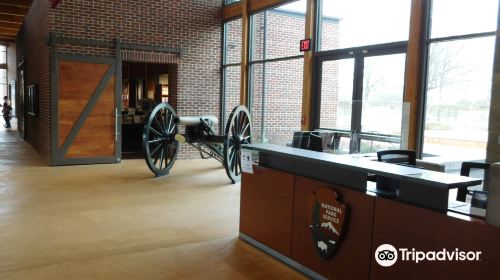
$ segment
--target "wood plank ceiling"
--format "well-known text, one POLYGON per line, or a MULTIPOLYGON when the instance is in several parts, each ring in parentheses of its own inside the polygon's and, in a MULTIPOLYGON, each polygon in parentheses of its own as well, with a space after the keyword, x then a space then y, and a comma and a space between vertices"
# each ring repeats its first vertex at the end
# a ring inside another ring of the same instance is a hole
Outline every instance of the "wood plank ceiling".
POLYGON ((19 30, 32 3, 32 0, 0 0, 0 41, 15 41, 16 36, 19 30))

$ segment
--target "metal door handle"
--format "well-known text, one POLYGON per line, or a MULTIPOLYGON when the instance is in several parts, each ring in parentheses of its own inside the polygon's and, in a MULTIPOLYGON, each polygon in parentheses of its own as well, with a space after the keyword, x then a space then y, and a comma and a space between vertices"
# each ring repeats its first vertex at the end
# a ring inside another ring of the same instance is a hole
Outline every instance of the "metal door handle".
POLYGON ((116 107, 115 109, 115 142, 118 142, 118 136, 120 135, 119 131, 119 127, 118 127, 119 125, 118 118, 121 117, 118 113, 118 109, 116 107))

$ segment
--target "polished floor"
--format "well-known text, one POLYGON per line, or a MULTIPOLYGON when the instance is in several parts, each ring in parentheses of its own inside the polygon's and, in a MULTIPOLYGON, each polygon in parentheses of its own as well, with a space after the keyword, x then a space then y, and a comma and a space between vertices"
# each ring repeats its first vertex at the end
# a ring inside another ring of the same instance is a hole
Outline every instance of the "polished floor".
POLYGON ((213 160, 199 160, 177 161, 170 175, 162 178, 153 178, 143 160, 125 160, 121 164, 60 167, 47 167, 29 145, 19 138, 17 131, 1 129, 0 137, 0 279, 221 279, 304 279, 302 275, 237 238, 239 209, 239 185, 231 185, 219 163, 213 160))

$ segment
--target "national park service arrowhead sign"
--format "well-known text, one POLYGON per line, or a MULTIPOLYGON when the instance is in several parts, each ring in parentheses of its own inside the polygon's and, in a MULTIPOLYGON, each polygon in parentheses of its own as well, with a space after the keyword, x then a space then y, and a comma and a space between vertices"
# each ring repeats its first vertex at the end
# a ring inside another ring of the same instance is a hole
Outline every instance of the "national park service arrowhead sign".
POLYGON ((347 211, 346 206, 339 201, 339 198, 336 192, 329 188, 320 188, 308 196, 309 226, 310 227, 313 244, 316 249, 317 253, 321 259, 326 260, 330 259, 333 255, 338 247, 343 233, 347 211))

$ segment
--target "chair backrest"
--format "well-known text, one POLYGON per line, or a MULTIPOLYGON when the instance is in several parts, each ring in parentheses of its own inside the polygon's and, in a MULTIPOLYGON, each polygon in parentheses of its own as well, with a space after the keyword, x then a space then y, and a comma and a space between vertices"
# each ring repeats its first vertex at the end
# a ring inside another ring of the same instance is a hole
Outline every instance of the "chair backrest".
POLYGON ((297 131, 299 132, 294 132, 292 144, 292 147, 297 148, 307 149, 309 146, 309 136, 310 132, 308 131, 297 131))
POLYGON ((491 175, 489 183, 488 206, 487 204, 486 219, 487 223, 495 225, 500 227, 500 163, 495 163, 490 166, 489 170, 489 174, 491 175))
POLYGON ((471 170, 476 169, 480 169, 485 171, 485 177, 488 172, 490 165, 491 164, 476 162, 463 162, 461 166, 460 176, 470 176, 470 174, 471 170))
MULTIPOLYGON (((471 175, 471 171, 475 169, 484 170, 483 185, 483 190, 488 191, 489 172, 490 164, 486 163, 472 162, 463 162, 461 166, 461 168, 460 175, 469 177, 471 175)), ((466 201, 467 189, 465 188, 461 188, 457 190, 457 201, 461 201, 465 202, 466 201)))
POLYGON ((309 149, 315 151, 322 152, 323 150, 323 139, 321 136, 314 133, 310 133, 309 138, 309 149))
POLYGON ((414 166, 416 166, 416 153, 415 151, 405 150, 383 150, 385 151, 381 151, 377 152, 377 155, 378 161, 383 162, 391 163, 404 164, 414 166))

